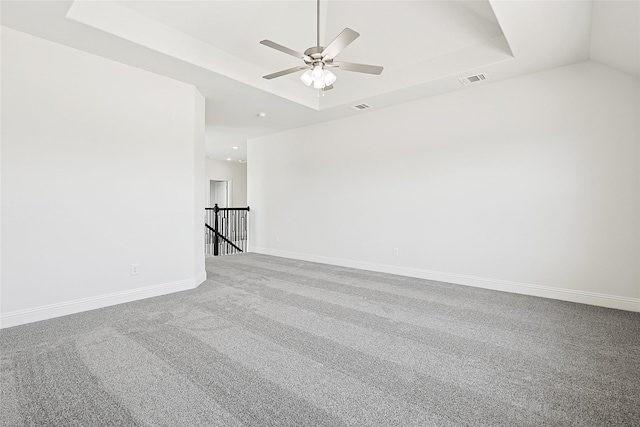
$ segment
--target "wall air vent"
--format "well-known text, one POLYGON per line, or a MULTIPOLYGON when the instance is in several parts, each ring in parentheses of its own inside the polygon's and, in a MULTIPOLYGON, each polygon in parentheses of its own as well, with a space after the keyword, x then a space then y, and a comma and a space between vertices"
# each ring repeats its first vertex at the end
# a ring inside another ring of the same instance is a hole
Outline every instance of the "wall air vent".
POLYGON ((349 107, 352 109, 358 111, 366 109, 371 108, 371 106, 365 103, 363 103, 349 107))
POLYGON ((478 75, 469 76, 464 78, 460 78, 459 80, 463 85, 467 85, 473 83, 479 82, 487 79, 487 76, 484 74, 476 74, 478 75))

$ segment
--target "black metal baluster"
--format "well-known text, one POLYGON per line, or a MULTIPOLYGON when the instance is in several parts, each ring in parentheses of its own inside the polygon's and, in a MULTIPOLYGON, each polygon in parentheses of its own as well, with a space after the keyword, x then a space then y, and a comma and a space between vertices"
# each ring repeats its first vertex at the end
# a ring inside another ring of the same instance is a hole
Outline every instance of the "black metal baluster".
POLYGON ((233 213, 233 211, 228 211, 227 222, 227 249, 229 254, 233 254, 233 248, 229 245, 229 241, 233 240, 232 239, 232 226, 230 221, 232 217, 233 213))
POLYGON ((225 248, 226 254, 231 254, 231 252, 228 241, 229 237, 229 216, 230 212, 226 210, 225 215, 225 237, 227 237, 227 241, 225 243, 225 248))
POLYGON ((242 246, 243 252, 247 252, 246 243, 246 212, 244 211, 243 210, 241 218, 242 236, 242 246))
POLYGON ((219 255, 218 244, 218 211, 219 209, 217 204, 215 204, 214 207, 214 256, 218 256, 219 255))

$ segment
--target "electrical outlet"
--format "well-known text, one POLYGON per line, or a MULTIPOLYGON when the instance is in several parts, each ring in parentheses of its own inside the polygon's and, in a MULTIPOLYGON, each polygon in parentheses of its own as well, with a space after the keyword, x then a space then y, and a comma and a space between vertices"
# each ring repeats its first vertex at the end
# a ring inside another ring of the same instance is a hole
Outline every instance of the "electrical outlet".
POLYGON ((131 275, 138 275, 139 273, 139 265, 137 264, 131 264, 131 275))
POLYGON ((398 255, 399 257, 399 248, 393 248, 393 256, 397 257, 398 255))

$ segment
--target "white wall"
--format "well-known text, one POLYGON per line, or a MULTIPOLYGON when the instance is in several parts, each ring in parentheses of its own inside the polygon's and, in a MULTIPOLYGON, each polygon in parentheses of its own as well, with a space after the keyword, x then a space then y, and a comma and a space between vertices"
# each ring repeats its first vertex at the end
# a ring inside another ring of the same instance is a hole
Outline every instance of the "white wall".
POLYGON ((592 1, 591 35, 590 58, 594 60, 626 72, 636 76, 640 76, 640 2, 636 1, 592 1))
POLYGON ((247 163, 225 161, 214 159, 207 159, 206 162, 207 177, 206 184, 208 188, 210 180, 229 181, 229 207, 247 207, 247 163))
POLYGON ((2 230, 1 315, 2 327, 194 287, 205 279, 202 228, 204 200, 204 99, 192 86, 2 27, 2 230), (131 266, 139 264, 139 275, 131 276, 131 266))
POLYGON ((337 264, 640 311, 639 223, 640 212, 639 145, 640 90, 639 79, 593 62, 586 62, 493 84, 483 84, 457 92, 249 141, 248 200, 251 210, 252 249, 259 252, 337 264), (399 248, 399 257, 392 256, 393 248, 399 248))

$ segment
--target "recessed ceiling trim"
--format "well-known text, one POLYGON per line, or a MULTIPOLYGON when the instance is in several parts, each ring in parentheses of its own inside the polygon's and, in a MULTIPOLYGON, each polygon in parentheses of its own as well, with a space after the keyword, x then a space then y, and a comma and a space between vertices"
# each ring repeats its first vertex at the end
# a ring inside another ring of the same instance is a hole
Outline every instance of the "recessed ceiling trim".
POLYGON ((293 86, 292 82, 283 82, 283 85, 270 85, 261 78, 265 70, 200 40, 109 0, 99 1, 89 1, 75 0, 66 14, 66 18, 108 33, 123 39, 238 81, 245 84, 258 88, 314 109, 318 109, 317 100, 307 96, 308 92, 286 90, 287 83, 293 86))
POLYGON ((66 18, 73 20, 166 55, 278 96, 315 110, 323 110, 351 103, 357 100, 389 93, 440 79, 464 69, 472 69, 513 58, 504 37, 500 36, 473 46, 425 61, 420 64, 393 70, 389 68, 383 76, 376 76, 375 83, 369 81, 368 76, 360 77, 358 84, 341 85, 339 94, 332 93, 327 96, 319 98, 312 96, 294 80, 282 79, 276 83, 266 81, 260 77, 264 74, 264 65, 258 65, 239 58, 210 44, 134 10, 112 1, 87 1, 75 0, 66 14, 66 18))
POLYGON ((344 98, 328 96, 321 98, 322 109, 351 104, 355 101, 374 97, 402 90, 415 90, 442 79, 449 79, 454 76, 458 76, 465 70, 484 68, 514 59, 509 50, 504 37, 500 36, 485 43, 470 47, 436 58, 425 61, 411 67, 400 69, 386 68, 384 74, 376 77, 375 83, 368 86, 359 86, 341 87, 341 92, 349 99, 345 102, 344 98))

